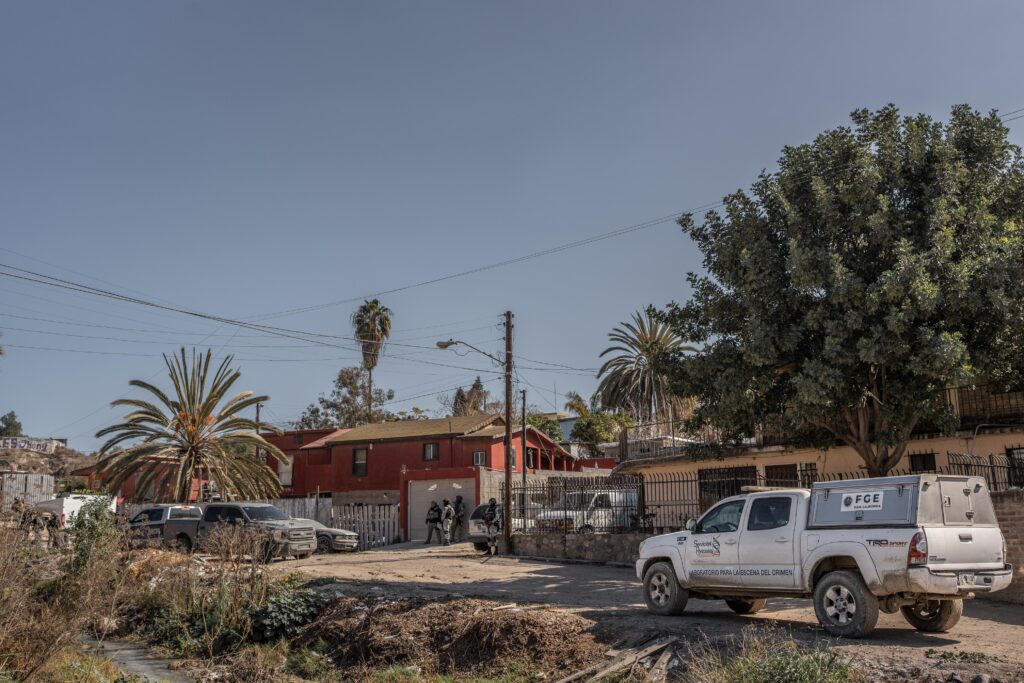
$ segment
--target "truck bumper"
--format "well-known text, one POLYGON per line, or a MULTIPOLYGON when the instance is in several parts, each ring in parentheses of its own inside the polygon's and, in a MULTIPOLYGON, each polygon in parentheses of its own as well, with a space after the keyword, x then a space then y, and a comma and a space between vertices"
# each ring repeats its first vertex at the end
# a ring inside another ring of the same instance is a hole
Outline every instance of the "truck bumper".
POLYGON ((976 572, 954 571, 945 572, 935 571, 928 567, 908 567, 908 592, 944 595, 965 595, 971 593, 984 593, 993 592, 1007 588, 1010 584, 1012 577, 1012 565, 1007 564, 1000 570, 985 570, 976 572))
POLYGON ((316 543, 314 539, 313 541, 293 542, 286 542, 275 545, 274 550, 274 555, 279 557, 296 556, 304 554, 309 554, 314 552, 316 548, 316 543))

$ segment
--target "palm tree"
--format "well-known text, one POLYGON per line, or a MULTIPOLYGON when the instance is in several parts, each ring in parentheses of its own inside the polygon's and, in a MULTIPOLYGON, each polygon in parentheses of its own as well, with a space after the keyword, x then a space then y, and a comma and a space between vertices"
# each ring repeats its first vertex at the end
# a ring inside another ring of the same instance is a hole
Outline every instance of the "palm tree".
POLYGON ((631 411, 639 421, 653 420, 672 409, 676 400, 670 395, 667 378, 659 366, 667 358, 677 353, 697 351, 694 347, 685 345, 668 324, 654 319, 649 312, 633 312, 632 322, 624 322, 609 334, 609 340, 614 344, 599 354, 602 358, 613 353, 600 368, 598 375, 601 379, 598 389, 604 406, 631 411))
POLYGON ((353 314, 351 320, 357 339, 360 343, 363 360, 363 366, 368 372, 367 405, 367 422, 373 422, 372 402, 373 398, 373 371, 377 364, 385 343, 390 336, 392 312, 377 299, 366 300, 353 314))
POLYGON ((258 433, 261 427, 275 433, 280 431, 239 415, 243 411, 268 400, 267 396, 255 396, 247 390, 225 400, 228 393, 240 376, 240 371, 229 368, 234 357, 229 356, 220 363, 210 380, 211 350, 200 356, 193 348, 190 364, 184 348, 179 355, 164 357, 173 389, 172 396, 147 381, 133 380, 129 384, 149 392, 155 400, 118 399, 110 405, 133 409, 121 422, 99 431, 97 437, 111 436, 100 449, 97 470, 104 473, 104 483, 112 490, 118 490, 132 475, 139 475, 135 490, 141 495, 151 487, 161 498, 170 497, 177 502, 189 502, 194 479, 211 481, 226 496, 244 498, 276 497, 280 492, 280 481, 259 453, 264 451, 279 462, 287 463, 287 456, 258 433))

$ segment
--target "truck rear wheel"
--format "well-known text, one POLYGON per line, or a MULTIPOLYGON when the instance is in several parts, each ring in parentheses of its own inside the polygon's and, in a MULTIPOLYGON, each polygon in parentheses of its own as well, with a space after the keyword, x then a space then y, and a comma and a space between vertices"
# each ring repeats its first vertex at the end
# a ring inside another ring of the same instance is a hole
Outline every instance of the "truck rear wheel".
POLYGON ((741 615, 755 614, 763 609, 766 604, 766 599, 745 600, 737 599, 729 599, 725 601, 728 607, 734 612, 741 615))
POLYGON ((902 607, 901 611, 905 619, 917 630, 927 632, 945 632, 952 628, 961 619, 964 602, 960 599, 944 601, 925 601, 902 607))
POLYGON ((193 548, 192 540, 185 534, 179 534, 175 540, 175 546, 182 551, 188 553, 192 552, 193 548))
POLYGON ((878 600, 868 589, 861 576, 857 573, 849 571, 834 571, 826 574, 817 582, 814 594, 814 605, 817 618, 828 633, 837 637, 858 638, 869 635, 874 629, 877 623, 879 612, 878 600))
POLYGON ((688 591, 680 586, 671 564, 664 562, 657 562, 647 569, 644 578, 644 593, 645 601, 650 611, 663 616, 674 616, 682 613, 688 601, 688 591))

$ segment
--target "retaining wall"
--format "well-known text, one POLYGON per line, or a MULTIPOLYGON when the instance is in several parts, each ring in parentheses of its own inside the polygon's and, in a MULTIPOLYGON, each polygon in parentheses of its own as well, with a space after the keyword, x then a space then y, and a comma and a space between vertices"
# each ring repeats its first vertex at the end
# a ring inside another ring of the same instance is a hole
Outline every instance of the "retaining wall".
POLYGON ((550 534, 517 534, 513 536, 513 545, 514 555, 586 562, 632 565, 638 557, 638 546, 649 534, 636 533, 610 534, 593 533, 564 535, 550 534))

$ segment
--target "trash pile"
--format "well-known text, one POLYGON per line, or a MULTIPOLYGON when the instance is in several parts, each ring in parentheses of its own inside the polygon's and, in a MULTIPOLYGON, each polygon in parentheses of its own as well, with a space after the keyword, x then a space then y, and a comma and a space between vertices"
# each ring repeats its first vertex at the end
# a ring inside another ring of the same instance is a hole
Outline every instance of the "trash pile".
POLYGON ((575 669, 600 657, 604 649, 589 632, 592 622, 570 613, 541 606, 526 607, 458 597, 430 601, 420 598, 390 599, 379 597, 345 597, 337 601, 300 635, 296 644, 322 642, 328 655, 339 667, 364 667, 375 668, 399 665, 413 666, 429 672, 456 673, 496 671, 528 663, 534 671, 555 672, 575 669))

